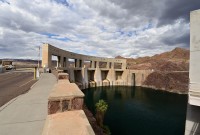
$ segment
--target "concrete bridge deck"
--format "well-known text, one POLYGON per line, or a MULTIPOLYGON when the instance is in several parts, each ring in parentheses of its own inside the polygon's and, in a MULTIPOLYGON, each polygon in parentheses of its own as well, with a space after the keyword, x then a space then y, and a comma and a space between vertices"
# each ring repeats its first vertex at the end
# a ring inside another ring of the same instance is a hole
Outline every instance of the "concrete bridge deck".
POLYGON ((19 96, 0 108, 0 135, 41 135, 44 126, 45 120, 47 116, 47 112, 48 96, 53 87, 56 82, 56 77, 52 74, 42 74, 39 80, 30 90, 30 91, 25 94, 19 96))

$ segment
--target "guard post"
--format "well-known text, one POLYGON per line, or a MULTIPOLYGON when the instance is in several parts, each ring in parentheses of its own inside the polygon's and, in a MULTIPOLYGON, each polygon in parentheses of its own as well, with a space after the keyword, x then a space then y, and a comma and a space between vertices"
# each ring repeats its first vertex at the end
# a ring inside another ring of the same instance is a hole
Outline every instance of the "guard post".
POLYGON ((34 80, 38 79, 36 77, 37 67, 34 67, 34 80))

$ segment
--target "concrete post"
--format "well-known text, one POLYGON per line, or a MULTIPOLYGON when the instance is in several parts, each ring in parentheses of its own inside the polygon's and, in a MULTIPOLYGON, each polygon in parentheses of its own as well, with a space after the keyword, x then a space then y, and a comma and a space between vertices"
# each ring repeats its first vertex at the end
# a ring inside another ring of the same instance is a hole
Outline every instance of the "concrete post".
POLYGON ((51 67, 51 54, 49 50, 49 45, 48 44, 44 44, 42 47, 42 67, 51 67))
POLYGON ((96 68, 99 68, 99 61, 96 61, 96 68))
POLYGON ((75 68, 81 67, 79 65, 80 60, 79 62, 79 59, 75 59, 75 68))
POLYGON ((82 72, 83 80, 83 88, 85 88, 83 89, 88 88, 88 72, 87 68, 82 68, 82 72))
POLYGON ((95 68, 94 65, 94 61, 91 61, 91 68, 95 68))
POLYGON ((109 69, 110 67, 110 62, 107 62, 106 68, 109 69))
POLYGON ((69 68, 69 62, 67 57, 66 60, 66 67, 69 68))
POLYGON ((79 60, 79 67, 82 68, 84 64, 84 60, 79 60))
POLYGON ((114 69, 114 62, 111 62, 111 69, 114 69))
POLYGON ((102 81, 101 72, 100 68, 96 68, 95 70, 94 77, 94 81, 96 82, 97 86, 101 86, 102 85, 102 81))
POLYGON ((61 56, 57 56, 57 67, 56 65, 57 69, 59 67, 60 57, 61 56))
POLYGON ((123 70, 126 69, 126 63, 122 63, 122 68, 123 70))
POLYGON ((109 69, 108 76, 107 74, 107 79, 110 81, 110 85, 115 85, 116 78, 115 71, 114 69, 109 69))
POLYGON ((59 67, 63 67, 64 57, 60 56, 60 60, 59 67))
POLYGON ((36 75, 37 75, 36 71, 37 73, 37 69, 38 68, 34 67, 34 80, 38 79, 37 78, 36 75))
POLYGON ((73 83, 75 82, 74 71, 74 70, 70 68, 68 71, 69 71, 69 74, 70 82, 73 83))

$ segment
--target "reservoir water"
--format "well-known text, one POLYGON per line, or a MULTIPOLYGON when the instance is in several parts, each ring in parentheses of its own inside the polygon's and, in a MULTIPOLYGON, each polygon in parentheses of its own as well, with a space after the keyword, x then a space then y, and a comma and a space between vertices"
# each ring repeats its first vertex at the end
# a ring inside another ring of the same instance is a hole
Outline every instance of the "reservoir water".
POLYGON ((95 115, 95 103, 99 101, 100 99, 104 99, 108 104, 108 109, 105 115, 104 121, 104 125, 108 126, 110 130, 112 135, 183 135, 184 133, 186 115, 187 99, 187 95, 182 95, 146 88, 139 87, 119 86, 113 87, 103 87, 89 88, 82 91, 85 93, 85 103, 90 111, 95 115))

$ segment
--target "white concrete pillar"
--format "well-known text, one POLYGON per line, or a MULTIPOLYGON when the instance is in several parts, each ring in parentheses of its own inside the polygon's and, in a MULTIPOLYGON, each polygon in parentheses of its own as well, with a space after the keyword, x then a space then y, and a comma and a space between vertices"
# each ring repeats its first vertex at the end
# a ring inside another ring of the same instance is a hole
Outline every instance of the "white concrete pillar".
POLYGON ((122 63, 122 69, 126 69, 126 63, 122 63))
POLYGON ((107 62, 106 68, 109 69, 110 67, 110 62, 107 62))
POLYGON ((108 74, 106 79, 108 79, 110 83, 110 85, 115 85, 116 78, 115 71, 114 69, 109 69, 108 74))
POLYGON ((90 62, 91 68, 94 68, 94 61, 92 61, 90 62))
POLYGON ((82 72, 83 80, 83 88, 88 88, 88 72, 87 68, 82 68, 82 72))
POLYGON ((60 58, 61 57, 57 56, 57 63, 56 67, 59 67, 59 64, 60 58))
POLYGON ((96 68, 99 68, 99 61, 96 61, 96 68))
POLYGON ((102 81, 101 72, 100 68, 96 68, 95 70, 94 77, 94 81, 96 82, 97 86, 102 86, 102 81))
POLYGON ((199 60, 200 56, 200 10, 194 10, 196 11, 192 11, 190 15, 190 67, 189 76, 190 80, 189 95, 189 103, 192 105, 200 106, 200 69, 200 64, 199 60))
POLYGON ((114 69, 114 62, 111 62, 111 69, 114 69))

